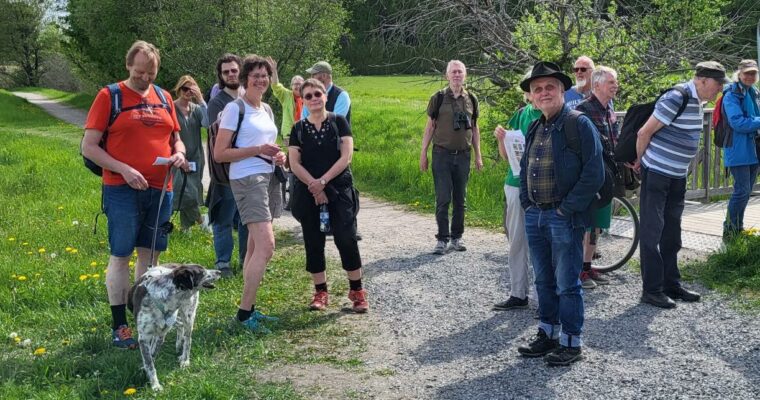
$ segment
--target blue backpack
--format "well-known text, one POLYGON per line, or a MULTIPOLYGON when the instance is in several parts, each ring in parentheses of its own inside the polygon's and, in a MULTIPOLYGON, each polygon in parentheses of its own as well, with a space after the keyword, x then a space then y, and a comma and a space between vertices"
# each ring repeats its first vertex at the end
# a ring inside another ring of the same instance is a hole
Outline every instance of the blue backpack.
MULTIPOLYGON (((110 101, 111 101, 109 122, 103 134, 99 143, 99 147, 105 149, 108 134, 108 130, 118 117, 122 111, 127 111, 135 109, 150 108, 161 108, 170 112, 171 108, 161 88, 154 84, 152 85, 162 104, 148 104, 142 103, 134 106, 122 108, 122 93, 118 83, 112 83, 107 86, 110 94, 110 101)), ((84 164, 92 173, 98 176, 102 176, 102 168, 94 162, 82 155, 82 151, 83 139, 80 143, 80 154, 83 158, 84 164)))

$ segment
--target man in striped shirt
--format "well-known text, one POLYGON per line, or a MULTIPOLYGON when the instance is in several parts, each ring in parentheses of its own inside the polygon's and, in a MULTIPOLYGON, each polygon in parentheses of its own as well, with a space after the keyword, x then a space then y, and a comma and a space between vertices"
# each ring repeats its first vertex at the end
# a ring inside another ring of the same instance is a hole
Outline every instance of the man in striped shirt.
POLYGON ((713 61, 697 63, 694 79, 679 86, 687 96, 676 90, 670 90, 657 101, 654 112, 638 132, 637 149, 638 158, 633 169, 640 169, 641 177, 640 201, 642 234, 640 241, 640 254, 643 285, 642 302, 663 308, 672 308, 676 306, 675 299, 691 302, 699 301, 701 295, 681 287, 677 258, 681 245, 681 218, 683 211, 689 162, 697 155, 703 123, 703 102, 714 100, 724 84, 728 82, 723 65, 713 61), (687 103, 682 115, 675 117, 683 102, 687 103))

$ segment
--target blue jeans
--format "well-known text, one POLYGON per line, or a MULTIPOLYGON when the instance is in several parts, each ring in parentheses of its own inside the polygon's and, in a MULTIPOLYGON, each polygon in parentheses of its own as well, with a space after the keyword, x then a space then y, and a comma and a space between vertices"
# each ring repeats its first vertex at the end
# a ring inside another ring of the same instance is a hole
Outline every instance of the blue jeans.
POLYGON ((558 214, 556 209, 542 210, 535 206, 531 206, 526 210, 525 223, 529 249, 535 275, 535 283, 538 297, 540 322, 538 327, 552 338, 559 338, 561 345, 569 347, 582 347, 581 335, 584 319, 583 293, 579 277, 582 267, 582 259, 584 226, 573 226, 571 219, 558 214))
POLYGON ((730 230, 735 231, 739 231, 743 230, 744 215, 749 199, 753 187, 757 177, 759 164, 749 165, 734 167, 730 167, 731 174, 734 178, 734 190, 728 204, 728 219, 724 225, 724 231, 730 230))
MULTIPOLYGON (((230 262, 234 246, 233 239, 233 221, 237 212, 237 208, 230 186, 216 185, 213 189, 217 191, 220 198, 209 213, 213 213, 213 223, 212 225, 216 258, 215 265, 216 268, 225 267, 229 267, 230 262)), ((247 247, 248 233, 247 227, 242 224, 238 224, 238 233, 239 261, 242 268, 247 247)))
MULTIPOLYGON (((159 212, 160 189, 150 188, 146 190, 136 190, 125 184, 123 185, 103 185, 103 201, 105 213, 108 221, 109 243, 111 255, 118 257, 126 257, 131 255, 135 247, 151 249, 157 217, 159 212)), ((160 252, 167 249, 168 241, 168 232, 165 225, 170 219, 172 210, 172 192, 167 192, 163 200, 158 221, 159 230, 156 237, 155 250, 160 252)))
POLYGON ((432 153, 432 169, 436 199, 436 209, 435 213, 438 230, 436 237, 438 240, 447 242, 451 239, 460 239, 464 231, 464 221, 466 206, 466 192, 470 169, 470 151, 461 151, 456 154, 434 146, 432 153), (449 230, 449 208, 452 204, 451 226, 449 230))

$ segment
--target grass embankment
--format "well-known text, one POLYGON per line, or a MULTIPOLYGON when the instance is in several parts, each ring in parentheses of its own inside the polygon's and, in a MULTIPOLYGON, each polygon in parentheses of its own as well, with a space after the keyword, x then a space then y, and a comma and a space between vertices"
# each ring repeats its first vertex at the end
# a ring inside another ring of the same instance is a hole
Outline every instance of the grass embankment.
MULTIPOLYGON (((136 388, 135 398, 154 397, 147 385, 139 352, 112 349, 110 342, 110 315, 104 283, 108 252, 105 218, 100 218, 97 236, 93 236, 93 219, 100 206, 100 181, 84 168, 77 150, 82 130, 53 118, 20 99, 0 90, 0 204, 0 268, 0 332, 0 391, 2 399, 57 398, 123 398, 125 389, 136 388), (17 332, 20 343, 8 336, 17 332)), ((301 397, 290 384, 273 384, 253 381, 253 373, 271 366, 318 363, 349 371, 357 368, 363 344, 355 332, 336 320, 342 317, 335 304, 327 314, 306 311, 311 291, 309 276, 303 271, 303 248, 286 235, 278 234, 278 249, 270 265, 257 302, 263 312, 282 317, 269 336, 257 336, 241 330, 231 323, 242 287, 241 276, 220 282, 215 290, 203 292, 197 315, 190 368, 179 370, 171 332, 156 364, 159 378, 166 389, 159 398, 185 399, 244 398, 288 399, 301 397)), ((195 228, 188 233, 172 234, 169 251, 162 255, 162 262, 192 262, 212 266, 214 259, 211 234, 195 228)), ((329 268, 336 305, 347 291, 343 272, 335 266, 329 268)))
POLYGON ((14 89, 14 91, 23 92, 37 93, 50 99, 57 100, 72 107, 88 111, 94 99, 94 95, 82 93, 72 93, 54 89, 35 87, 24 87, 22 88, 14 89))
MULTIPOLYGON (((358 77, 339 79, 337 83, 347 89, 352 99, 352 123, 356 146, 360 150, 354 154, 353 171, 360 189, 388 200, 407 205, 414 209, 430 213, 434 212, 435 200, 432 175, 430 171, 423 173, 419 171, 419 157, 422 136, 427 119, 426 110, 429 98, 438 90, 446 85, 445 81, 423 76, 384 76, 380 77, 358 77)), ((499 160, 493 133, 494 126, 485 126, 481 121, 481 143, 484 165, 483 171, 476 172, 473 165, 468 186, 466 222, 470 225, 497 227, 501 225, 504 203, 503 184, 506 168, 505 162, 499 160)), ((481 101, 481 109, 485 112, 487 106, 481 101)), ((434 232, 429 232, 431 239, 434 232)))
POLYGON ((749 231, 740 235, 728 244, 724 250, 712 254, 704 261, 687 264, 684 269, 685 277, 699 281, 711 288, 727 294, 736 295, 741 306, 754 309, 760 309, 760 237, 755 234, 756 232, 749 231))

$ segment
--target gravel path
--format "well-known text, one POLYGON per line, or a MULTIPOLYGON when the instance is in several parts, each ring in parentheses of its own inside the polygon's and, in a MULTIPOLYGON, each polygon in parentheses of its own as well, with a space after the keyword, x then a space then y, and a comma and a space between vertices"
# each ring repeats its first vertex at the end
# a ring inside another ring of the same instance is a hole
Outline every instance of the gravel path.
MULTIPOLYGON (((611 274, 612 284, 589 292, 586 297, 585 360, 570 367, 546 368, 543 360, 518 358, 515 348, 535 333, 537 321, 533 319, 533 309, 496 313, 489 309, 492 304, 505 298, 508 288, 506 241, 503 235, 479 229, 468 229, 464 235, 469 251, 438 256, 430 254, 434 244, 435 218, 406 212, 399 208, 364 198, 358 225, 364 239, 360 244, 370 293, 371 317, 378 333, 370 339, 366 360, 370 368, 385 368, 394 371, 388 388, 370 395, 375 399, 487 399, 591 398, 596 399, 669 398, 760 398, 760 323, 755 316, 740 314, 728 305, 730 300, 699 287, 694 288, 703 294, 703 301, 696 304, 679 303, 675 310, 662 310, 639 304, 640 278, 634 272, 624 271, 611 274)), ((297 222, 286 216, 276 222, 277 227, 297 230, 297 222)), ((683 250, 681 259, 703 257, 705 253, 683 250)), ((337 257, 334 246, 328 246, 330 255, 337 257)))
MULTIPOLYGON (((469 251, 438 256, 430 254, 434 241, 435 224, 433 216, 422 216, 364 197, 358 224, 364 239, 360 244, 372 309, 366 320, 372 331, 365 359, 368 370, 383 371, 380 385, 377 377, 366 380, 366 396, 379 399, 538 399, 551 398, 574 399, 753 399, 760 398, 760 322, 755 316, 740 314, 728 305, 731 300, 698 287, 694 288, 703 294, 703 301, 696 304, 679 304, 675 310, 662 310, 639 304, 640 279, 637 273, 622 271, 611 274, 612 284, 589 292, 586 297, 585 360, 570 367, 547 368, 541 360, 516 357, 516 347, 536 332, 532 309, 509 312, 490 312, 491 304, 505 299, 508 292, 506 241, 503 234, 469 228, 464 235, 469 251)), ((62 119, 82 126, 84 113, 32 95, 17 93, 62 119)), ((296 221, 287 215, 275 222, 279 229, 300 230, 296 221)), ((704 252, 683 249, 680 260, 705 256, 704 252)), ((337 258, 337 251, 328 244, 328 254, 337 258)))

